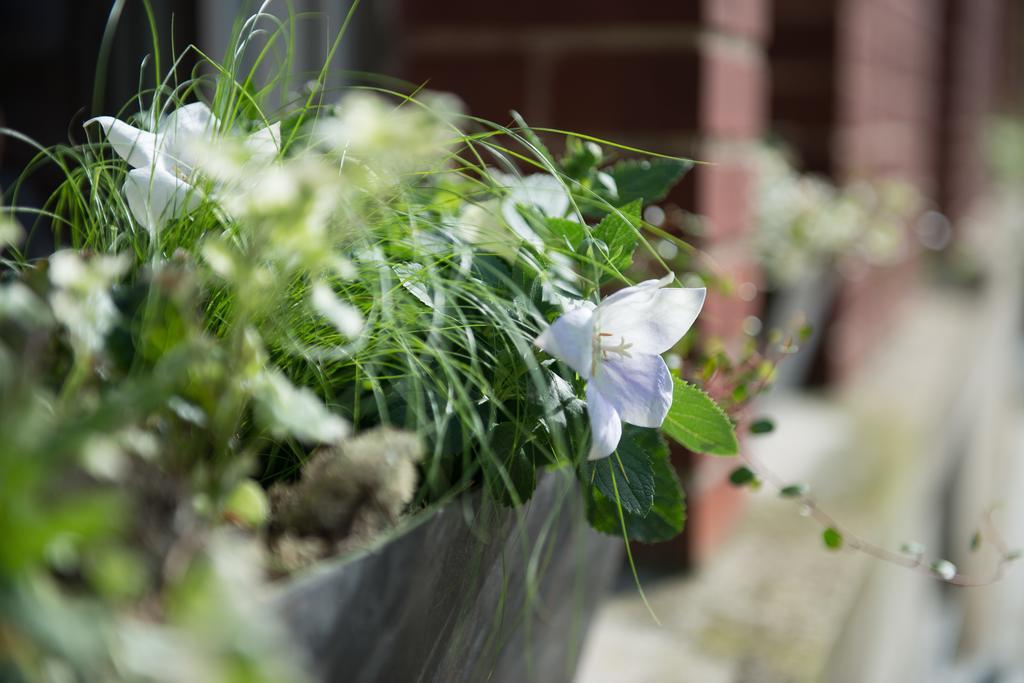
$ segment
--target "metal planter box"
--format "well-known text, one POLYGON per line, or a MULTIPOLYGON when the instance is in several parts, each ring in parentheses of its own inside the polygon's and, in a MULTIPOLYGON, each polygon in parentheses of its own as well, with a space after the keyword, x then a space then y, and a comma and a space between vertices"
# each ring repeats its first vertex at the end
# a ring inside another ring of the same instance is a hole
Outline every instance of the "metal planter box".
POLYGON ((571 681, 588 623, 599 600, 612 581, 620 559, 622 540, 597 534, 585 522, 578 485, 569 473, 558 472, 545 475, 531 500, 519 510, 498 507, 477 495, 467 496, 417 520, 377 549, 326 563, 288 583, 276 598, 278 608, 298 644, 305 650, 316 680, 355 683, 436 681, 559 682, 571 681))

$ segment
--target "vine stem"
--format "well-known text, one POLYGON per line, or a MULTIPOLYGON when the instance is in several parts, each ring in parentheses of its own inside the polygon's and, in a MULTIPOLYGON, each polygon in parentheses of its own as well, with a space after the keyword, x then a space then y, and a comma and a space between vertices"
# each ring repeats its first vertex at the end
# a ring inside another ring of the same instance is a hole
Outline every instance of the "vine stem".
MULTIPOLYGON (((814 497, 806 492, 790 498, 811 518, 827 529, 831 528, 840 533, 846 547, 885 562, 906 568, 933 579, 958 587, 981 587, 991 585, 1005 577, 1009 569, 1021 556, 1016 552, 1010 550, 992 520, 992 509, 985 514, 979 532, 982 538, 996 549, 1001 558, 989 574, 978 576, 957 572, 947 580, 934 569, 935 563, 926 562, 923 553, 909 553, 892 551, 848 530, 831 514, 820 506, 814 497)), ((753 369, 765 361, 776 367, 788 356, 797 351, 792 334, 784 343, 753 354, 730 372, 732 376, 740 375, 753 369)), ((730 406, 728 412, 739 427, 749 422, 753 399, 768 388, 774 378, 774 372, 757 380, 744 399, 730 406)), ((780 492, 790 485, 751 453, 741 451, 738 456, 741 462, 759 478, 780 492)), ((705 383, 711 383, 720 373, 717 367, 705 383)))
MULTIPOLYGON (((1000 554, 1000 560, 989 574, 978 576, 958 572, 948 580, 939 574, 924 560, 923 553, 911 554, 895 552, 872 542, 846 529, 809 494, 802 494, 793 497, 794 502, 800 505, 807 515, 825 528, 832 528, 841 534, 847 547, 882 561, 909 569, 927 577, 960 587, 981 587, 991 585, 1003 579, 1010 566, 1019 558, 1011 552, 992 521, 990 511, 985 515, 980 533, 1000 554)), ((763 481, 780 491, 788 485, 781 478, 750 453, 746 452, 739 455, 740 460, 763 481)))

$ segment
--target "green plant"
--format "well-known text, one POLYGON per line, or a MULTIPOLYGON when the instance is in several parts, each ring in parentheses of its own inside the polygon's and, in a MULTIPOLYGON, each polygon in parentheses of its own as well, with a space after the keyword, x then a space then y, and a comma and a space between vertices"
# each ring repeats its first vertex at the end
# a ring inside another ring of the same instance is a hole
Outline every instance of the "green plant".
MULTIPOLYGON (((30 680, 58 677, 184 680, 296 680, 299 675, 271 628, 258 630, 247 592, 257 585, 261 530, 269 521, 272 541, 307 528, 334 542, 355 525, 366 534, 473 488, 513 508, 527 501, 544 470, 567 467, 577 472, 595 529, 644 541, 669 539, 683 528, 684 502, 661 433, 696 449, 727 456, 737 449, 732 423, 705 393, 671 375, 665 428, 628 426, 605 460, 590 462, 591 424, 582 401, 584 377, 540 353, 533 342, 567 311, 647 275, 634 265, 634 251, 669 271, 646 235, 673 240, 640 218, 643 204, 661 199, 691 163, 663 156, 647 162, 605 156, 638 151, 515 122, 507 127, 467 116, 452 96, 357 87, 327 102, 319 81, 308 93, 290 92, 286 74, 259 84, 256 67, 281 43, 289 54, 290 27, 259 12, 243 23, 221 63, 189 46, 204 66, 183 80, 153 57, 158 82, 137 98, 146 108, 123 121, 107 116, 88 121, 88 144, 39 150, 38 162, 57 165, 65 180, 40 212, 65 248, 36 263, 17 249, 22 232, 7 219, 0 227, 6 258, 0 293, 0 380, 5 441, 0 447, 0 522, 7 539, 0 556, 0 633, 5 671, 30 680), (335 470, 361 475, 384 513, 367 516, 352 501, 342 514, 311 517, 296 504, 299 472, 306 489, 347 496, 335 470), (180 672, 156 672, 137 648, 148 642, 182 661, 180 672), (561 141, 566 151, 556 158, 538 134, 561 141), (397 438, 406 457, 386 459, 397 438), (283 89, 284 106, 270 104, 283 89)), ((628 358, 625 338, 615 352, 628 358)), ((18 186, 7 197, 17 207, 18 186)))

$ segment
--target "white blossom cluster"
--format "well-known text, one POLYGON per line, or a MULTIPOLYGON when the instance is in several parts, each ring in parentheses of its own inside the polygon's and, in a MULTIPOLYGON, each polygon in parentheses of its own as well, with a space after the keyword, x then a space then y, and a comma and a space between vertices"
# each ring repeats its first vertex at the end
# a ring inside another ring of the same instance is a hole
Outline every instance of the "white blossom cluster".
POLYGON ((860 263, 888 265, 900 260, 907 251, 906 225, 920 204, 916 192, 909 184, 896 180, 858 181, 841 188, 822 176, 799 173, 780 151, 767 148, 759 151, 756 162, 757 186, 755 201, 756 246, 766 275, 773 286, 784 287, 812 280, 829 268, 860 263))
MULTIPOLYGON (((444 170, 460 133, 454 122, 462 106, 453 96, 422 92, 417 99, 390 101, 367 91, 355 91, 308 123, 284 128, 278 121, 248 133, 217 117, 204 102, 188 103, 160 116, 141 117, 156 122, 147 129, 107 116, 91 119, 85 126, 99 125, 114 152, 130 165, 122 190, 132 218, 149 236, 158 262, 161 239, 176 223, 199 220, 212 226, 203 236, 200 248, 201 263, 214 280, 231 288, 237 309, 256 315, 271 297, 270 292, 300 278, 309 283, 306 303, 313 315, 334 327, 343 338, 353 340, 363 332, 364 316, 356 306, 340 297, 334 284, 355 277, 356 269, 351 259, 358 236, 367 233, 376 202, 383 203, 418 176, 444 170), (211 211, 214 218, 192 218, 199 211, 211 211)), ((331 412, 311 389, 293 385, 285 375, 268 364, 259 333, 251 326, 244 331, 244 355, 254 358, 238 376, 240 391, 252 399, 257 419, 276 437, 290 436, 307 443, 337 443, 349 433, 346 421, 331 412)), ((109 291, 127 269, 130 261, 120 255, 84 258, 74 252, 61 252, 51 257, 52 305, 55 317, 66 327, 76 351, 84 355, 99 353, 119 314, 109 291)))

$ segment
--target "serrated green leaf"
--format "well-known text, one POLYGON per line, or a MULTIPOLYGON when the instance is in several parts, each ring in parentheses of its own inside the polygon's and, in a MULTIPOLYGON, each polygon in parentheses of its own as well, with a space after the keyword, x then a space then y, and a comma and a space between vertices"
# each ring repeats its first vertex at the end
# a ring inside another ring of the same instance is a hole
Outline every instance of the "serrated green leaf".
POLYGON ((837 550, 841 548, 843 544, 843 538, 841 533, 836 529, 832 527, 828 527, 823 531, 822 538, 826 547, 831 550, 837 550))
POLYGON ((660 438, 655 430, 635 427, 631 425, 624 425, 623 433, 617 450, 609 457, 587 464, 594 486, 609 500, 614 501, 617 493, 624 510, 635 515, 646 516, 650 510, 654 499, 654 476, 651 460, 651 453, 661 447, 660 438))
POLYGON ((674 376, 673 403, 661 428, 662 433, 693 452, 727 456, 738 454, 739 447, 733 425, 722 409, 703 391, 674 376))
MULTIPOLYGON (((628 538, 645 543, 654 543, 669 540, 682 531, 686 518, 683 492, 670 460, 667 446, 663 440, 655 434, 657 444, 649 454, 654 480, 653 503, 645 517, 622 510, 628 538)), ((613 499, 609 499, 594 487, 587 487, 587 516, 592 526, 600 532, 621 537, 622 529, 618 507, 613 499)))
POLYGON ((629 267, 632 262, 633 253, 637 244, 637 230, 641 222, 642 201, 635 200, 608 214, 592 231, 593 237, 604 242, 609 249, 608 260, 615 268, 622 270, 629 267))
POLYGON ((665 197, 669 191, 694 164, 690 161, 671 159, 656 158, 648 160, 625 160, 617 163, 608 170, 609 175, 615 180, 618 192, 619 202, 623 204, 638 200, 648 204, 659 201, 665 197))
POLYGON ((581 244, 586 237, 586 229, 582 223, 564 218, 554 217, 549 217, 544 220, 548 229, 554 237, 565 240, 574 250, 581 244))

